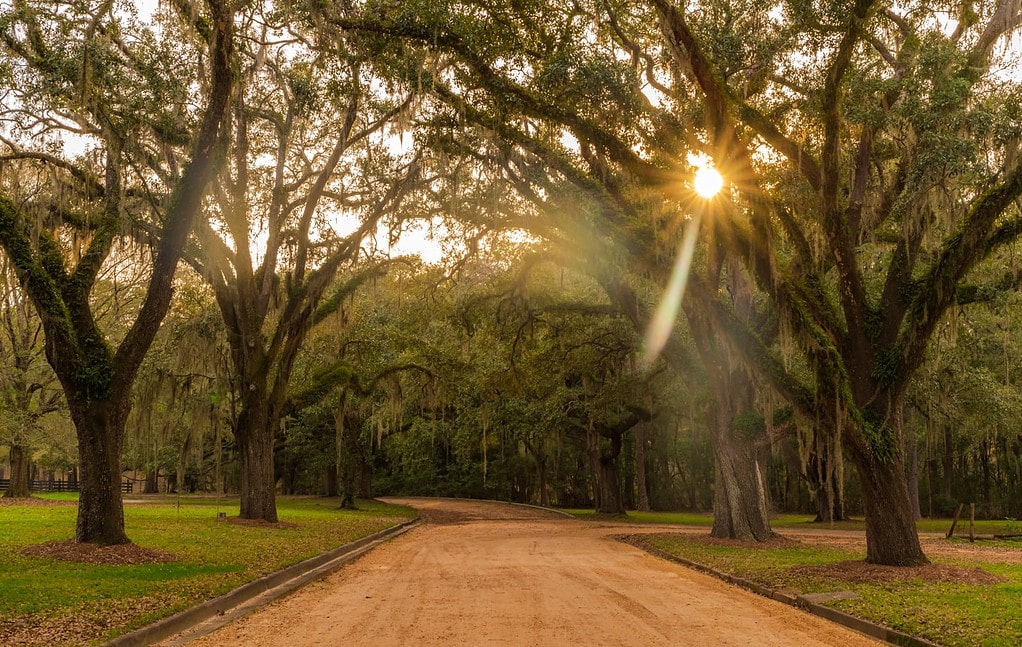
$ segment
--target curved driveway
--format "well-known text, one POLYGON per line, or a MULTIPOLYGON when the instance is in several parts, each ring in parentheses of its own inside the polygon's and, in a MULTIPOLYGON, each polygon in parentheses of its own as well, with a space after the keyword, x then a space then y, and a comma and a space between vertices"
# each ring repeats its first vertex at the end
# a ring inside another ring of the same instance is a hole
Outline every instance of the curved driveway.
POLYGON ((394 499, 419 509, 425 523, 331 574, 190 645, 280 645, 288 647, 311 645, 405 645, 414 646, 485 645, 737 645, 810 647, 828 645, 855 647, 881 643, 793 608, 747 592, 611 539, 623 529, 571 520, 546 511, 492 503, 452 500, 394 499))

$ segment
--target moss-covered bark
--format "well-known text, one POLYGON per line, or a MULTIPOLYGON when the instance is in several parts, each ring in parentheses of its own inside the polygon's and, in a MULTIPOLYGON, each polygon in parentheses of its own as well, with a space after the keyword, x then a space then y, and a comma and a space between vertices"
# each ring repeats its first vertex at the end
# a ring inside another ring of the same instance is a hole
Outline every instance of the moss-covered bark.
MULTIPOLYGON (((102 207, 86 231, 87 246, 77 258, 65 256, 58 234, 33 222, 34 215, 47 210, 47 205, 15 204, 6 196, 0 196, 0 243, 10 260, 22 287, 32 301, 43 323, 46 357, 61 383, 78 437, 81 477, 76 540, 109 545, 126 542, 121 495, 121 452, 133 380, 171 302, 173 274, 213 171, 218 135, 232 88, 233 17, 225 2, 209 0, 213 28, 209 39, 210 91, 190 159, 179 180, 171 189, 151 279, 141 309, 118 348, 112 348, 95 318, 90 298, 100 270, 124 228, 125 210, 121 172, 123 142, 105 113, 98 116, 106 149, 105 183, 99 188, 95 180, 89 190, 100 194, 102 207)), ((29 13, 24 26, 29 41, 22 46, 8 42, 30 65, 43 69, 52 59, 42 29, 29 13)), ((101 111, 99 100, 90 107, 101 111)))

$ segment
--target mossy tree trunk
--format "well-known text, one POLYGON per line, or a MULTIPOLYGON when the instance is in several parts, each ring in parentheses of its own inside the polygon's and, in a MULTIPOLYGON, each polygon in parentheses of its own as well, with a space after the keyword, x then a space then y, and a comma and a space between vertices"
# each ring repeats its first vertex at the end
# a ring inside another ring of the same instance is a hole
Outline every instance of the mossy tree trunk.
MULTIPOLYGON (((233 14, 221 0, 208 0, 212 27, 204 34, 209 47, 209 94, 189 161, 169 192, 150 280, 138 313, 117 349, 111 347, 97 323, 90 298, 106 259, 127 226, 128 208, 123 198, 121 171, 125 161, 122 154, 130 146, 100 99, 79 108, 97 121, 99 137, 105 145, 105 177, 94 177, 89 170, 74 168, 67 179, 68 187, 79 187, 85 208, 97 209, 85 219, 73 213, 59 225, 48 229, 43 216, 53 205, 24 201, 16 204, 6 196, 0 196, 0 242, 43 323, 46 356, 62 386, 77 433, 81 467, 76 541, 103 544, 125 543, 121 485, 121 452, 133 381, 144 357, 171 303, 173 275, 213 171, 215 147, 232 86, 233 14), (58 233, 61 228, 75 229, 83 244, 65 256, 66 231, 58 233)), ((51 47, 48 38, 57 36, 36 22, 36 16, 27 12, 21 16, 25 40, 12 47, 30 68, 40 68, 43 74, 60 74, 51 66, 62 54, 51 47)), ((65 86, 74 94, 69 103, 106 91, 99 83, 111 69, 94 69, 82 75, 75 64, 65 86), (97 87, 81 87, 90 78, 97 87)), ((61 78, 52 82, 64 88, 61 78)), ((99 22, 103 16, 89 17, 99 22)))
MULTIPOLYGON (((885 450, 881 444, 872 446, 852 443, 850 450, 851 458, 855 463, 860 475, 866 524, 867 552, 866 562, 897 566, 914 566, 929 563, 921 547, 915 522, 916 518, 910 497, 903 452, 893 450, 895 445, 891 445, 885 450)), ((886 424, 890 425, 889 433, 895 443, 900 444, 903 431, 899 408, 897 414, 887 419, 886 424)), ((880 420, 878 412, 872 412, 880 420)))
POLYGON ((127 416, 130 404, 126 397, 117 401, 88 400, 80 403, 77 398, 69 398, 71 406, 71 416, 78 431, 79 460, 81 464, 79 506, 76 528, 76 541, 109 545, 129 543, 124 526, 121 453, 127 416))

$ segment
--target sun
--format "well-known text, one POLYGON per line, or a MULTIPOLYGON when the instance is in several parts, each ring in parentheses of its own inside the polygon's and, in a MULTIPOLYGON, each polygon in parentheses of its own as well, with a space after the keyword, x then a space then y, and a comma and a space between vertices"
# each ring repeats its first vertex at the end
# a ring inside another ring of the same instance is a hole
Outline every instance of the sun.
POLYGON ((724 181, 723 178, 717 170, 709 166, 705 166, 698 169, 694 177, 693 184, 696 193, 704 199, 708 199, 716 196, 723 186, 724 181))

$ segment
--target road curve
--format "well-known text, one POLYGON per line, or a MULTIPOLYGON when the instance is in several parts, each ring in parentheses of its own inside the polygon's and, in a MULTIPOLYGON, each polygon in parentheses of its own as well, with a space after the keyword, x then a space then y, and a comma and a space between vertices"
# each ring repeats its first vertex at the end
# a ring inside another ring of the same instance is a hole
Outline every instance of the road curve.
POLYGON ((879 645, 876 641, 793 608, 747 592, 611 539, 618 529, 566 519, 550 512, 494 503, 453 500, 410 499, 393 501, 417 507, 425 523, 321 580, 189 644, 194 646, 245 645, 445 646, 452 645, 638 645, 829 646, 854 647, 879 645))

